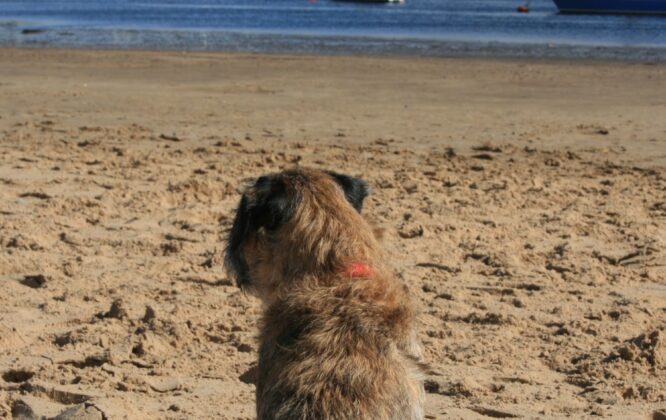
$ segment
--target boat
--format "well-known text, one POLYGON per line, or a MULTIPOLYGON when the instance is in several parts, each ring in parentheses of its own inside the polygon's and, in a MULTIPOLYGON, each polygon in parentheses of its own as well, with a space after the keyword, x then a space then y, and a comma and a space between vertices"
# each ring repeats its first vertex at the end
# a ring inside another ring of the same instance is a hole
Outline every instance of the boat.
POLYGON ((584 14, 588 13, 603 14, 666 14, 666 0, 553 0, 561 13, 575 13, 584 14))
POLYGON ((404 3, 405 0, 335 0, 338 1, 346 2, 367 3, 404 3))

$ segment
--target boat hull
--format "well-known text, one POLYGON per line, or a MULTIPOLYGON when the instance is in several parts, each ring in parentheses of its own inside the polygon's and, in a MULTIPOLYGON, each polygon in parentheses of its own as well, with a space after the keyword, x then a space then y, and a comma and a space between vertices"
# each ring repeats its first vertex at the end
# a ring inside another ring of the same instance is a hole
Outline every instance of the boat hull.
POLYGON ((594 13, 617 14, 666 14, 666 0, 553 0, 561 13, 594 13))
POLYGON ((368 3, 402 3, 405 1, 403 0, 335 0, 338 1, 347 2, 368 3))

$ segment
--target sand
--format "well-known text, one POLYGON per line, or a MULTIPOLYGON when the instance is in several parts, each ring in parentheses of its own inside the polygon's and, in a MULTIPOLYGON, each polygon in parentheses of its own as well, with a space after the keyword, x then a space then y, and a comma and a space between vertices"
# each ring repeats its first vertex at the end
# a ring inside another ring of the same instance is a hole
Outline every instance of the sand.
POLYGON ((240 292, 227 278, 222 262, 223 243, 242 186, 254 176, 296 165, 323 167, 364 177, 374 189, 364 211, 369 221, 385 230, 383 242, 396 275, 406 283, 421 309, 418 328, 427 352, 427 418, 581 418, 612 415, 618 418, 664 418, 653 413, 666 410, 666 95, 666 66, 612 62, 552 62, 455 59, 412 59, 1 49, 0 58, 0 417, 24 413, 53 417, 69 408, 64 418, 254 418, 253 366, 257 355, 256 327, 260 309, 257 300, 240 292))

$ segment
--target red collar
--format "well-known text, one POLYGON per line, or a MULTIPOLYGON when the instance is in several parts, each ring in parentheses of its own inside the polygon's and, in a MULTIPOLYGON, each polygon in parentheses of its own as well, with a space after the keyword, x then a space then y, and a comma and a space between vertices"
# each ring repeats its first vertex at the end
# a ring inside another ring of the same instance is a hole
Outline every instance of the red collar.
POLYGON ((344 273, 347 276, 354 278, 370 277, 374 275, 374 269, 369 265, 365 263, 351 263, 345 268, 344 273))

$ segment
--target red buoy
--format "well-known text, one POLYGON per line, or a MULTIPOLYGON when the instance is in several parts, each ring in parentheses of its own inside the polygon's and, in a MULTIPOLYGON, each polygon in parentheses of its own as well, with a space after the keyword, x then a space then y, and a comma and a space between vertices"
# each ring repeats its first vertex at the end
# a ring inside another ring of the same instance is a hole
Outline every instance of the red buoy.
POLYGON ((526 5, 520 5, 519 7, 518 5, 517 11, 520 13, 529 13, 529 7, 526 5))

